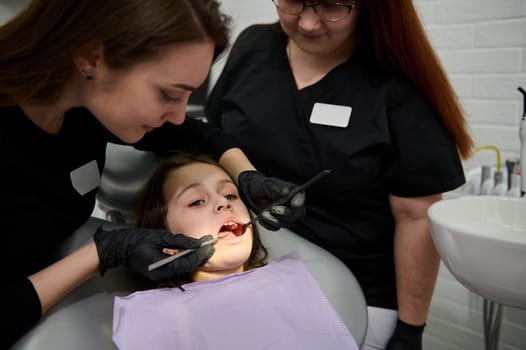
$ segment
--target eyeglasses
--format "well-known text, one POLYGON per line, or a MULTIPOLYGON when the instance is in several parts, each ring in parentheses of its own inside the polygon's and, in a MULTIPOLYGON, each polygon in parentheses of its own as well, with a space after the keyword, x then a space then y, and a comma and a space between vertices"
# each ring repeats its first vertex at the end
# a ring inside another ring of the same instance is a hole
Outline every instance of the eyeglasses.
POLYGON ((306 4, 307 0, 271 0, 279 10, 288 15, 299 15, 304 11, 306 7, 312 7, 318 16, 319 16, 324 20, 331 22, 336 22, 341 20, 346 17, 357 4, 358 0, 354 0, 349 2, 338 2, 327 0, 308 5, 306 4))

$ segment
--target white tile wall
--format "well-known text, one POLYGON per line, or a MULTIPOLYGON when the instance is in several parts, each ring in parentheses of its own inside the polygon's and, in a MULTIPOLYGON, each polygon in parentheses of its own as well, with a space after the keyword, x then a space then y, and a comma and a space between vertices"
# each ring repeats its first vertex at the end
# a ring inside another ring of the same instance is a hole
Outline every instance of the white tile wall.
MULTIPOLYGON (((517 90, 518 85, 526 88, 526 0, 414 0, 417 6, 433 43, 465 108, 471 129, 477 145, 493 144, 500 148, 503 160, 509 157, 518 157, 519 144, 518 137, 518 124, 523 111, 521 94, 517 90)), ((484 348, 482 328, 482 299, 459 284, 442 264, 424 339, 425 350, 478 350, 484 348)), ((222 0, 224 11, 232 15, 234 19, 233 38, 250 23, 269 22, 277 19, 272 1, 222 0)), ((526 350, 526 311, 505 307, 501 333, 500 349, 505 350, 526 350)), ((464 162, 466 169, 483 164, 495 164, 495 155, 491 152, 481 152, 464 162)), ((0 23, 10 17, 23 1, 17 0, 0 0, 0 23)), ((219 62, 212 70, 212 82, 216 78, 225 62, 219 62)))

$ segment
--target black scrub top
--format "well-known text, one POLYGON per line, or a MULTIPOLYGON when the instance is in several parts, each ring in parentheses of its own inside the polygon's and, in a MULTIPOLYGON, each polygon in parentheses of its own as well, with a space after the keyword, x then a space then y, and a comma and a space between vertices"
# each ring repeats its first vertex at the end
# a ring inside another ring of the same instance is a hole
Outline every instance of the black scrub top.
POLYGON ((396 309, 396 296, 393 251, 394 222, 388 200, 389 193, 403 197, 425 196, 451 190, 463 184, 465 180, 461 162, 453 139, 436 114, 420 94, 406 82, 379 70, 358 48, 349 59, 336 67, 316 84, 297 90, 286 53, 287 37, 273 25, 254 25, 244 30, 234 44, 226 64, 207 101, 205 112, 208 120, 232 134, 258 170, 270 175, 301 184, 325 168, 332 170, 331 174, 307 190, 307 216, 292 227, 293 231, 328 250, 342 260, 355 275, 364 291, 368 305, 396 309), (315 103, 327 104, 330 108, 343 109, 347 112, 334 112, 345 125, 334 126, 329 120, 335 115, 312 113, 315 103))

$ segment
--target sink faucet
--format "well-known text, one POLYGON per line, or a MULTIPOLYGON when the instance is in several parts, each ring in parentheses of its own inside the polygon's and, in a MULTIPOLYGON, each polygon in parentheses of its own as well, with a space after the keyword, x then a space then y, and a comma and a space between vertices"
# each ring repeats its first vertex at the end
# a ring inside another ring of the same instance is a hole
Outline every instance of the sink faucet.
POLYGON ((525 197, 526 187, 526 91, 522 87, 518 87, 518 89, 523 95, 523 115, 520 122, 519 136, 520 140, 520 160, 521 182, 521 197, 525 197))

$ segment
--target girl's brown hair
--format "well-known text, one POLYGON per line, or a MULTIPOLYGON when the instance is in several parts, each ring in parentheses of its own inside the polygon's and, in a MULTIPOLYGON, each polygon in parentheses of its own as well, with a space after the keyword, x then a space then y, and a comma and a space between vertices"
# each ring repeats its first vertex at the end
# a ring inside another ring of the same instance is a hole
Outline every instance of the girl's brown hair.
POLYGON ((101 0, 79 1, 33 0, 23 11, 0 28, 0 105, 13 104, 13 99, 34 103, 46 104, 54 102, 58 98, 65 83, 73 75, 75 67, 72 56, 75 52, 91 45, 102 45, 105 60, 111 69, 125 70, 137 63, 153 59, 168 45, 187 42, 211 40, 215 44, 217 57, 227 46, 229 39, 229 29, 230 19, 220 12, 218 0, 101 0))
MULTIPOLYGON (((198 155, 180 152, 176 152, 167 158, 160 164, 149 178, 138 195, 134 220, 137 227, 157 229, 167 229, 166 217, 168 210, 164 190, 164 185, 171 172, 175 171, 184 166, 196 163, 204 163, 213 165, 222 169, 220 165, 211 157, 204 155, 198 155)), ((258 267, 264 266, 269 253, 262 243, 257 228, 253 225, 253 243, 251 253, 244 266, 245 270, 249 270, 258 267)), ((177 283, 189 282, 189 276, 181 276, 177 283)))
POLYGON ((426 34, 412 0, 360 0, 359 4, 361 13, 359 27, 361 38, 361 45, 369 49, 373 59, 384 69, 405 78, 415 86, 424 96, 439 116, 454 138, 461 157, 465 159, 471 155, 474 144, 473 140, 469 133, 463 109, 455 92, 426 34))

